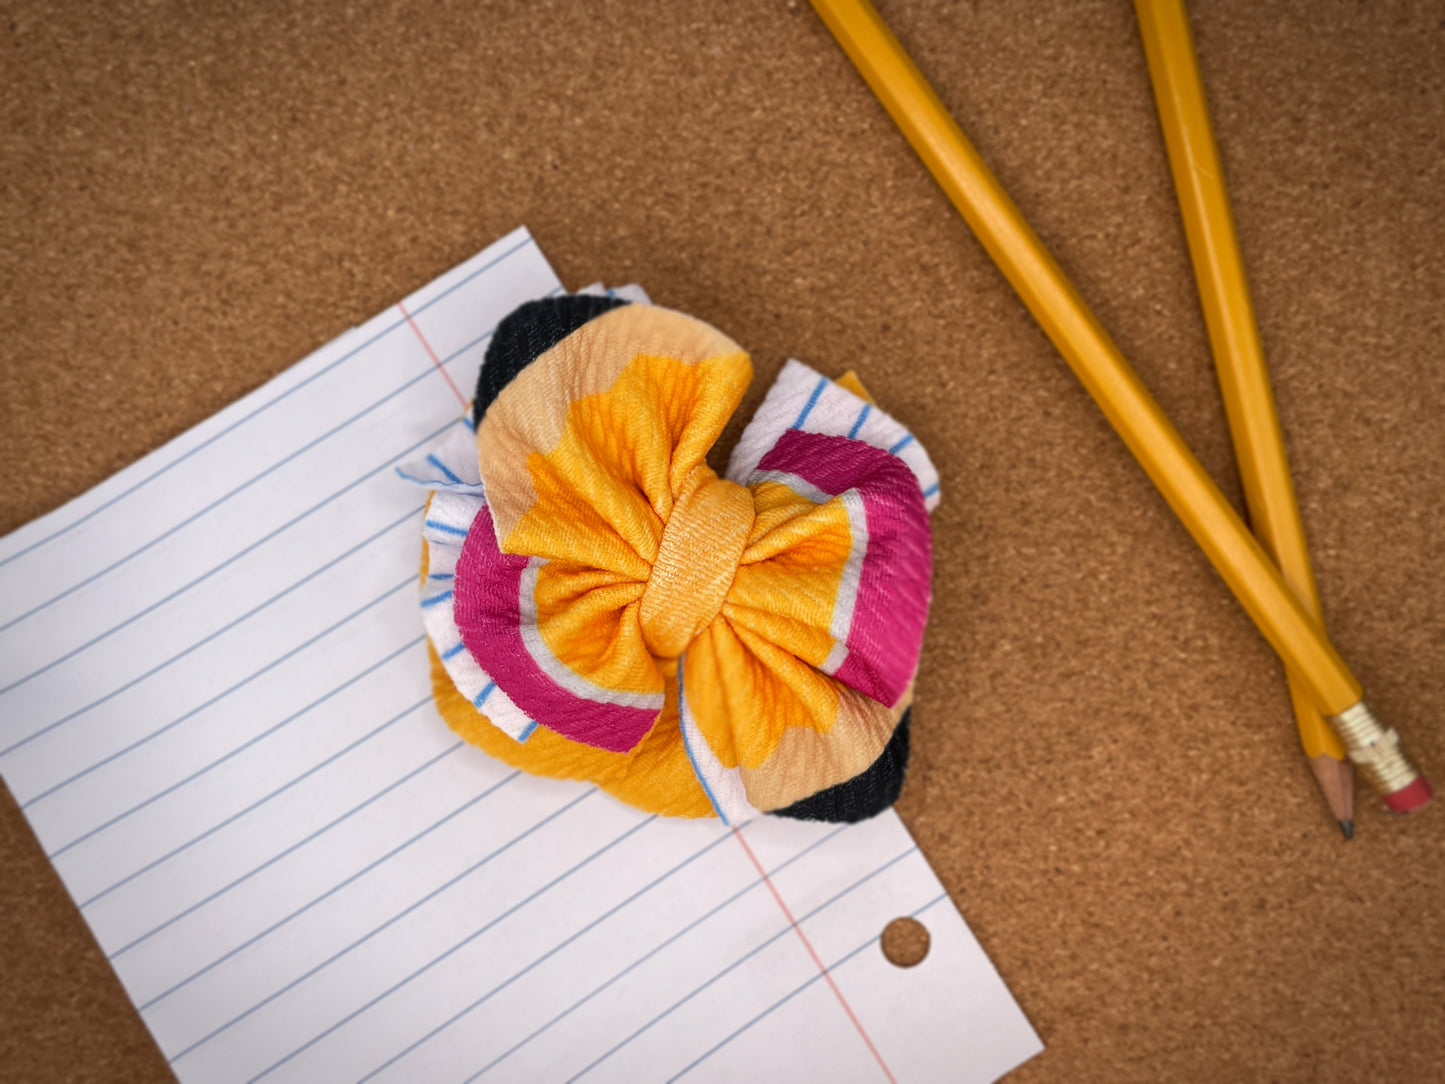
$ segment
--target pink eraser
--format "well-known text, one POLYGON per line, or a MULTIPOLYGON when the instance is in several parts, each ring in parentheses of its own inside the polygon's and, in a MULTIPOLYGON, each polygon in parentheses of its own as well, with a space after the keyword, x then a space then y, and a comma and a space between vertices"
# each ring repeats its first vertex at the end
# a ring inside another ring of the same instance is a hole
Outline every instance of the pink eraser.
POLYGON ((1394 812, 1403 814, 1413 812, 1428 803, 1433 793, 1431 786, 1424 775, 1420 775, 1406 787, 1383 796, 1384 803, 1394 812))

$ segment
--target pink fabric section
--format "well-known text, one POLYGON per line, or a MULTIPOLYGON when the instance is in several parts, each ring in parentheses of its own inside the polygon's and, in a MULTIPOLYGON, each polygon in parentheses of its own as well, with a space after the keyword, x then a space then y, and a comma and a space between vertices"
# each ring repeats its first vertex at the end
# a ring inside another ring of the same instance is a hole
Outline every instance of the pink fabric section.
POLYGON ((890 707, 900 699, 916 671, 931 594, 931 534, 928 514, 914 474, 902 461, 887 452, 857 440, 788 430, 760 461, 758 470, 788 472, 833 496, 854 488, 863 498, 869 537, 847 643, 849 655, 833 677, 890 707))
POLYGON ((533 659, 521 637, 519 597, 522 575, 528 564, 528 557, 505 554, 498 548, 490 509, 484 507, 468 532, 454 573, 455 618, 463 643, 507 696, 532 719, 565 737, 613 752, 627 752, 634 748, 650 730, 660 712, 583 698, 558 685, 533 659))

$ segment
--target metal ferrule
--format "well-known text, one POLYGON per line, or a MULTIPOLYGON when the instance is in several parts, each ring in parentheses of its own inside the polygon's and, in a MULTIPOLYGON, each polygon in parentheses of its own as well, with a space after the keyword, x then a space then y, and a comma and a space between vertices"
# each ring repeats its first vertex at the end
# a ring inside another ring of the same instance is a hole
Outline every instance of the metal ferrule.
POLYGON ((1380 794, 1389 795, 1408 786, 1421 774, 1410 762, 1401 747, 1398 733, 1381 722, 1367 703, 1363 700, 1340 713, 1327 718, 1347 748, 1350 759, 1357 765, 1380 794))

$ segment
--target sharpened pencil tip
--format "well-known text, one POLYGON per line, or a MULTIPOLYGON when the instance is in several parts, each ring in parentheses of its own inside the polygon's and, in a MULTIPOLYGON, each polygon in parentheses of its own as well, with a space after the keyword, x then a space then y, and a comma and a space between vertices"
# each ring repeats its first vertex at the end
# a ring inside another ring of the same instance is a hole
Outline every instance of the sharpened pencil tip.
POLYGON ((1352 840, 1354 833, 1354 824, 1352 820, 1348 819, 1338 821, 1345 840, 1352 840))

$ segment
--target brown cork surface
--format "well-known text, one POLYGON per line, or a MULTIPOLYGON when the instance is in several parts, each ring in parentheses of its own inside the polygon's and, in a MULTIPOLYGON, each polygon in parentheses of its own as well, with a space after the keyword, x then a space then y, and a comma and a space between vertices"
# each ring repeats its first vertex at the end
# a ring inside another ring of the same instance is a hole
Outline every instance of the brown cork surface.
MULTIPOLYGON (((836 372, 853 365, 874 395, 927 442, 947 488, 937 528, 936 602, 917 691, 913 770, 899 810, 1049 1048, 1009 1079, 1029 1082, 1441 1080, 1445 1048, 1445 808, 1396 821, 1361 788, 1356 841, 1343 844, 1300 754, 1279 665, 804 3, 450 3, 74 3, 9 0, 0 29, 0 530, 9 530, 82 492, 524 222, 568 284, 639 281, 661 302, 709 320, 754 351, 762 387, 790 353, 836 372)), ((1333 639, 1420 761, 1445 783, 1445 217, 1445 33, 1436 3, 1197 0, 1196 36, 1333 639)), ((888 0, 880 9, 1231 499, 1239 488, 1131 7, 1122 0, 888 0)), ((168 1070, 8 795, 0 814, 0 1080, 164 1080, 168 1070)))

